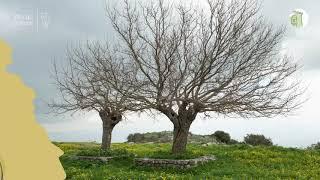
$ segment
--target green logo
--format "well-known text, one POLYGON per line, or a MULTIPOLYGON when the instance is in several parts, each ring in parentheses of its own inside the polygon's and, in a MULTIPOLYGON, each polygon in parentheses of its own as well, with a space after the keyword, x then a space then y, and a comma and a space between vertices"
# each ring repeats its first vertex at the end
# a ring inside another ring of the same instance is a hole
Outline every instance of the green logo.
POLYGON ((309 18, 308 14, 302 9, 296 9, 293 11, 292 12, 289 17, 290 17, 290 22, 293 27, 298 28, 302 28, 306 27, 307 23, 308 25, 309 18))
POLYGON ((293 26, 298 28, 303 27, 303 17, 302 19, 303 15, 303 12, 298 11, 294 11, 290 18, 291 22, 291 23, 293 26))

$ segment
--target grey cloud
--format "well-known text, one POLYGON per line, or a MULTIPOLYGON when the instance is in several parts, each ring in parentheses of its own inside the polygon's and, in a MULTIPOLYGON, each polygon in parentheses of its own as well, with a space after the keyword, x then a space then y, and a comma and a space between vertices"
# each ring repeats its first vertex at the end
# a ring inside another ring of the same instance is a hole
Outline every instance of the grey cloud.
MULTIPOLYGON (((97 1, 83 1, 71 0, 58 2, 54 1, 30 1, 14 0, 4 2, 0 0, 1 9, 5 9, 8 14, 6 18, 11 18, 18 13, 25 13, 34 17, 34 22, 33 26, 18 26, 17 30, 13 31, 9 29, 5 31, 6 25, 1 22, 2 30, 0 36, 6 40, 14 49, 13 54, 14 63, 9 66, 9 71, 19 74, 27 85, 32 87, 36 91, 37 97, 35 101, 37 115, 39 115, 48 110, 44 107, 44 103, 38 103, 51 98, 56 93, 53 86, 48 85, 51 81, 49 72, 52 67, 52 61, 55 57, 59 61, 63 61, 65 50, 68 44, 81 40, 92 39, 104 39, 108 36, 110 28, 106 22, 105 9, 105 1, 101 0, 97 1), (37 10, 47 12, 49 17, 49 24, 48 29, 41 29, 35 31, 37 10)), ((39 121, 47 121, 41 119, 39 121)))

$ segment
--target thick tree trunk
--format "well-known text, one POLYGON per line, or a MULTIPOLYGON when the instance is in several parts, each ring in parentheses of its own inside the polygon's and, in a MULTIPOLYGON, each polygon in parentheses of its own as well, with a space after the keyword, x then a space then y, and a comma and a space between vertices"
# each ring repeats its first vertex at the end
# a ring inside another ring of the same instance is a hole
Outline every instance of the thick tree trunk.
POLYGON ((171 112, 171 115, 173 116, 169 116, 174 125, 174 130, 173 135, 174 135, 173 139, 172 152, 173 154, 177 154, 184 153, 186 150, 187 143, 189 131, 191 125, 195 118, 196 118, 197 114, 193 109, 186 110, 187 103, 186 105, 186 103, 179 107, 178 115, 171 112))
POLYGON ((179 126, 175 126, 174 129, 173 136, 174 134, 173 138, 172 153, 175 154, 179 154, 185 152, 186 150, 187 141, 190 127, 191 123, 190 125, 179 126))
POLYGON ((112 129, 113 131, 114 125, 113 127, 110 123, 106 122, 103 122, 103 127, 102 140, 101 149, 104 150, 109 150, 111 145, 112 129))
POLYGON ((100 111, 99 114, 101 118, 103 126, 102 140, 101 149, 104 150, 109 150, 111 145, 111 140, 113 128, 122 120, 122 115, 119 113, 114 112, 100 111))

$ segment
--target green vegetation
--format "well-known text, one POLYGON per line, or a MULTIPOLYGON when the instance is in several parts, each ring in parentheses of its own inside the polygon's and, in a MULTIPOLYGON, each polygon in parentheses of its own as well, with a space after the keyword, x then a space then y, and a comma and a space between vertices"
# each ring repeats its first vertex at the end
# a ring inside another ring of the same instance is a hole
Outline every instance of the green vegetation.
POLYGON ((272 146, 273 144, 272 140, 269 138, 267 138, 263 135, 249 134, 244 137, 244 142, 247 144, 255 146, 259 145, 266 146, 272 146))
POLYGON ((230 135, 228 135, 230 134, 223 131, 216 131, 215 133, 210 136, 212 136, 216 138, 219 142, 228 144, 229 142, 230 144, 231 139, 230 135))
POLYGON ((311 149, 320 150, 320 142, 319 142, 315 144, 313 144, 308 148, 311 149))
MULTIPOLYGON (((139 133, 129 134, 129 136, 127 138, 128 142, 141 143, 149 143, 147 142, 154 143, 172 143, 173 137, 173 132, 171 131, 163 131, 161 132, 157 132, 139 133)), ((188 142, 193 143, 198 143, 202 144, 207 143, 218 143, 218 141, 216 137, 211 135, 201 135, 193 134, 189 132, 188 138, 188 142)))
POLYGON ((177 157, 170 154, 171 147, 170 143, 143 144, 132 144, 124 143, 112 144, 112 153, 123 151, 124 154, 132 153, 139 157, 177 158, 191 158, 206 155, 213 155, 217 157, 217 160, 202 166, 188 170, 166 169, 157 169, 145 167, 135 167, 131 157, 126 157, 113 160, 107 164, 103 164, 100 162, 94 162, 75 160, 71 157, 84 151, 89 152, 94 152, 101 147, 99 144, 91 143, 54 143, 58 146, 66 153, 60 158, 67 175, 67 179, 80 180, 86 180, 91 179, 95 180, 110 179, 198 179, 202 178, 213 179, 320 179, 320 150, 287 148, 272 146, 256 146, 252 147, 244 144, 230 145, 212 145, 204 147, 198 144, 188 143, 187 152, 182 155, 184 157, 177 157))

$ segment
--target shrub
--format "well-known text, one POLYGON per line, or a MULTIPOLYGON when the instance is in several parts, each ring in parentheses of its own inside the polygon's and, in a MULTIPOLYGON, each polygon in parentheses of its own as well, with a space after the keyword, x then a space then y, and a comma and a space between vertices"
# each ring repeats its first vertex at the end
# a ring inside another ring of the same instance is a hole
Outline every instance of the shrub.
POLYGON ((223 131, 217 131, 213 134, 211 135, 214 136, 219 142, 228 144, 229 143, 230 143, 231 138, 229 134, 223 131))
POLYGON ((233 144, 231 145, 235 144, 239 144, 241 142, 236 141, 238 140, 232 139, 231 139, 228 144, 233 144))
POLYGON ((144 142, 145 139, 144 134, 139 133, 135 133, 133 134, 129 134, 128 138, 127 136, 127 141, 130 142, 139 143, 144 142))
POLYGON ((127 142, 134 142, 134 135, 133 134, 129 134, 127 138, 127 142))
POLYGON ((263 135, 251 134, 249 134, 244 137, 244 141, 247 145, 248 144, 255 146, 260 145, 268 146, 272 146, 273 144, 271 139, 269 138, 267 138, 263 135))
POLYGON ((315 144, 313 144, 308 148, 311 149, 320 150, 320 142, 319 142, 315 144))

